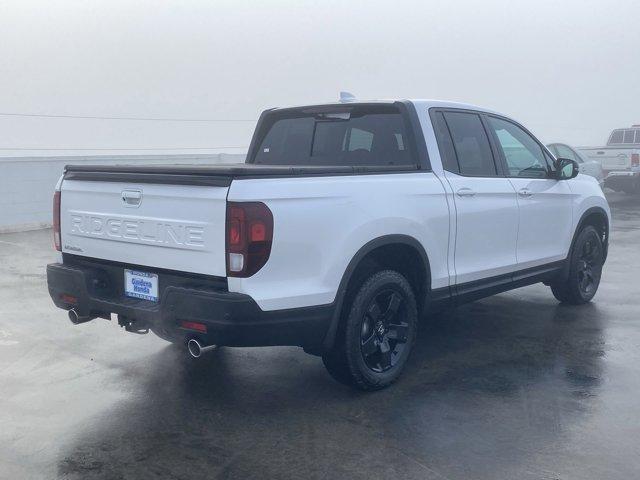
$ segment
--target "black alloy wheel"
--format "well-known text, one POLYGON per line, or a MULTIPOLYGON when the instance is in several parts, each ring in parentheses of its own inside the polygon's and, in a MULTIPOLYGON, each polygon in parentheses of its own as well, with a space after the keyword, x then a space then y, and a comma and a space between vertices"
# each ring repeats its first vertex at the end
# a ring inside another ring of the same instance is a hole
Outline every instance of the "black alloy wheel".
POLYGON ((360 336, 361 350, 365 364, 373 371, 379 373, 391 369, 397 362, 407 345, 407 337, 409 326, 405 319, 405 308, 406 302, 401 293, 391 289, 387 289, 380 292, 372 299, 363 316, 360 336))
POLYGON ((407 361, 417 334, 417 306, 413 287, 403 275, 393 270, 380 270, 363 279, 344 308, 342 322, 333 348, 322 356, 323 362, 332 377, 342 383, 364 390, 378 390, 391 384, 399 377, 407 361))
POLYGON ((601 235, 593 226, 589 225, 580 230, 569 257, 568 276, 551 284, 551 288, 554 295, 560 302, 576 305, 587 303, 595 296, 600 283, 605 255, 604 254, 604 243, 601 235))
POLYGON ((602 253, 601 242, 591 236, 583 243, 579 256, 576 270, 577 274, 579 287, 584 296, 593 295, 598 287, 600 280, 602 265, 601 266, 602 253))

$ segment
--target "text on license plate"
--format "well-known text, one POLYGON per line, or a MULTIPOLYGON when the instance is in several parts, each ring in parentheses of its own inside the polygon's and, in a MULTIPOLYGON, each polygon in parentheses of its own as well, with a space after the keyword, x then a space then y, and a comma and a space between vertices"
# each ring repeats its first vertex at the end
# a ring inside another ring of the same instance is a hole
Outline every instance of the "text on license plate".
POLYGON ((126 296, 138 298, 156 302, 158 301, 158 275, 151 273, 126 269, 124 270, 125 292, 126 296))

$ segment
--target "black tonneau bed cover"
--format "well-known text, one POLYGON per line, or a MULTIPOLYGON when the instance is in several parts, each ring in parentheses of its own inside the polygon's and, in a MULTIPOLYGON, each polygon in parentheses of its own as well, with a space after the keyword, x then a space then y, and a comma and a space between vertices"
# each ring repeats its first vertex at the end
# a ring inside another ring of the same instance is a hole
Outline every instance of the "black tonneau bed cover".
POLYGON ((411 172, 419 169, 414 165, 336 166, 292 166, 286 165, 278 166, 240 163, 240 164, 194 165, 66 165, 64 172, 64 180, 73 180, 113 182, 150 183, 219 186, 229 186, 234 179, 324 176, 335 176, 369 174, 378 174, 400 172, 411 172))

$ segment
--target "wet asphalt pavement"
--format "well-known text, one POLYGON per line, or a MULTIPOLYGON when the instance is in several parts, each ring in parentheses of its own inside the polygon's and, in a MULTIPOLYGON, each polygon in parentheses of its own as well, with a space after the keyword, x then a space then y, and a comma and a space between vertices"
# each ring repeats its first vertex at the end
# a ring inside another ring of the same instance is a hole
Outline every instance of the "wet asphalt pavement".
POLYGON ((640 477, 640 198, 614 194, 610 199, 615 217, 611 246, 600 290, 592 304, 581 307, 560 306, 543 284, 524 288, 438 314, 424 324, 408 368, 398 383, 385 391, 364 395, 334 382, 324 370, 321 360, 294 348, 222 349, 194 363, 183 352, 152 335, 127 334, 114 323, 99 319, 74 328, 63 311, 53 308, 46 289, 44 266, 54 259, 49 231, 0 235, 0 479, 292 478, 433 479, 631 479, 640 477))

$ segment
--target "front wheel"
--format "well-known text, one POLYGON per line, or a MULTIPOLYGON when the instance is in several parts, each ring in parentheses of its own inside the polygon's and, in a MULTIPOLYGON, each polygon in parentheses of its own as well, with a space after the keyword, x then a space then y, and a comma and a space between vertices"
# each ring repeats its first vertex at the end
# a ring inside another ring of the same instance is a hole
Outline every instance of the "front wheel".
POLYGON ((396 271, 384 270, 373 274, 362 284, 350 305, 347 317, 333 350, 323 355, 323 361, 330 374, 337 380, 363 390, 375 390, 383 388, 394 382, 400 375, 406 363, 415 340, 417 327, 417 307, 414 293, 407 279, 396 271))
POLYGON ((551 288, 554 295, 560 302, 578 305, 589 302, 595 295, 599 286, 604 260, 604 248, 600 233, 592 226, 588 226, 581 230, 577 237, 569 259, 569 274, 566 280, 552 284, 551 288))

